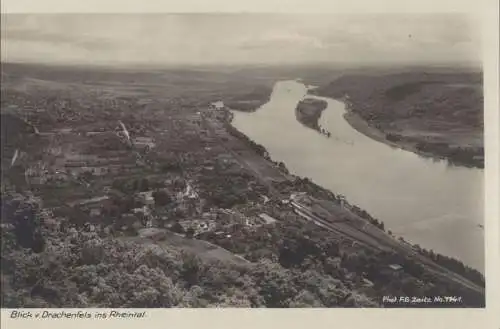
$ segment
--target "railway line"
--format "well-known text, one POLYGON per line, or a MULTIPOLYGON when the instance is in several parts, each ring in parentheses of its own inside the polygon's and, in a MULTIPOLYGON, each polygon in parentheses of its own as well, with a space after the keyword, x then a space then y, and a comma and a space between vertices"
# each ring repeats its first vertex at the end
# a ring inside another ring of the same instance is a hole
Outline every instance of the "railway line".
POLYGON ((352 239, 361 245, 381 251, 387 251, 394 250, 405 254, 416 259, 426 266, 427 270, 434 274, 456 282, 478 293, 485 293, 484 288, 439 265, 424 256, 419 254, 409 246, 404 245, 393 238, 389 236, 385 237, 381 236, 382 232, 376 235, 366 229, 366 225, 370 228, 371 224, 364 225, 365 229, 357 229, 349 225, 349 220, 329 220, 314 213, 309 207, 298 202, 294 201, 292 205, 297 213, 303 217, 307 217, 316 224, 338 234, 340 234, 352 239))

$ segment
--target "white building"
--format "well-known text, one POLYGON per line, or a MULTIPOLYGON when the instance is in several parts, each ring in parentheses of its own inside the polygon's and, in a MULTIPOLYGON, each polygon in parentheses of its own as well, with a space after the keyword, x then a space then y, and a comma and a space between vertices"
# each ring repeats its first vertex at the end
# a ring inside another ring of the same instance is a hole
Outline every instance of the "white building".
POLYGON ((211 108, 218 110, 219 110, 224 108, 224 104, 223 101, 219 100, 219 101, 211 103, 210 105, 210 109, 211 108))
POLYGON ((266 224, 271 224, 277 221, 276 219, 272 217, 265 213, 262 213, 258 216, 266 222, 266 224))
POLYGON ((153 192, 152 191, 148 191, 146 192, 142 192, 138 193, 138 196, 139 198, 144 204, 149 205, 154 205, 155 201, 154 202, 154 197, 152 196, 153 192))
POLYGON ((186 190, 183 195, 191 199, 195 199, 199 197, 198 196, 197 194, 188 182, 187 185, 186 190))

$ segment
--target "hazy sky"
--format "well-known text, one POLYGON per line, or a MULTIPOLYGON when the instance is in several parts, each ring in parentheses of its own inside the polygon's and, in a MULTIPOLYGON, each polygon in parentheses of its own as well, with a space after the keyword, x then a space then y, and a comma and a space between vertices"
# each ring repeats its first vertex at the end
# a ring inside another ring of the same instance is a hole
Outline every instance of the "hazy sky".
POLYGON ((456 62, 481 62, 480 32, 476 22, 460 14, 433 14, 409 15, 374 14, 368 15, 325 15, 311 14, 305 15, 235 14, 193 14, 189 15, 141 14, 122 15, 100 14, 76 14, 40 15, 6 15, 2 20, 2 61, 20 61, 71 64, 216 64, 271 63, 344 62, 350 63, 373 62, 389 63, 456 62))

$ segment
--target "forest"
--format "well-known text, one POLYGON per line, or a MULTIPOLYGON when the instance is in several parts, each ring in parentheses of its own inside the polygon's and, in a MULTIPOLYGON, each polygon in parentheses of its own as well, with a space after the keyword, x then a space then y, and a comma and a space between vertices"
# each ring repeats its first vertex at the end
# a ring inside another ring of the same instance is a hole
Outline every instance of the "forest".
POLYGON ((354 293, 340 282, 327 275, 321 274, 313 270, 304 272, 297 269, 284 267, 269 259, 263 258, 246 266, 216 262, 170 248, 140 245, 111 238, 97 225, 86 225, 82 227, 63 225, 59 222, 47 221, 36 215, 36 205, 12 200, 3 200, 3 207, 15 208, 11 221, 2 223, 2 272, 3 284, 2 307, 208 307, 298 307, 317 306, 344 307, 377 306, 376 302, 361 293, 354 293))

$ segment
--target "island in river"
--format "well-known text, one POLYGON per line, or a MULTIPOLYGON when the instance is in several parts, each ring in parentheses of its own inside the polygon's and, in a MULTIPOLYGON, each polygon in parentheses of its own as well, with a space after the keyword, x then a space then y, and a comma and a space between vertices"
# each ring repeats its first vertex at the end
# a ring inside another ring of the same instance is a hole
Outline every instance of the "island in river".
POLYGON ((321 132, 321 129, 319 125, 319 121, 321 114, 327 107, 327 102, 323 100, 306 98, 298 102, 295 113, 297 120, 306 126, 315 130, 321 132))
POLYGON ((375 75, 347 74, 310 92, 314 94, 343 100, 348 111, 345 117, 354 128, 372 138, 390 145, 411 151, 423 156, 443 158, 454 164, 484 168, 483 125, 483 101, 482 76, 480 72, 441 72, 430 70, 375 75))

